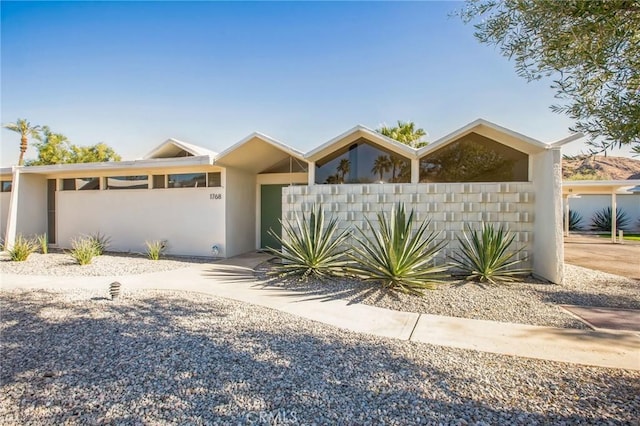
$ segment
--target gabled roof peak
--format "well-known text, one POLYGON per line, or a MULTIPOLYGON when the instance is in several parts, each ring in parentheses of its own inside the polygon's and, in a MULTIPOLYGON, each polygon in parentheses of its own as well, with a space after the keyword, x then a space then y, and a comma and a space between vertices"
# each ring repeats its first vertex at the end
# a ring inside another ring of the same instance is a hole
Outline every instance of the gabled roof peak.
POLYGON ((207 155, 211 157, 215 157, 218 154, 213 151, 203 147, 189 143, 173 138, 169 138, 145 155, 143 159, 174 158, 189 156, 200 156, 207 155))

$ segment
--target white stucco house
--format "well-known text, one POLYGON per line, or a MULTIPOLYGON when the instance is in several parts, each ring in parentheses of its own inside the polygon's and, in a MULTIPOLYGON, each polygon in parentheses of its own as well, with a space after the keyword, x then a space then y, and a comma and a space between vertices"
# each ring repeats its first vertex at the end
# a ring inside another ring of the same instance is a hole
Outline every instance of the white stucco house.
MULTIPOLYGON (((567 217, 570 211, 576 211, 582 218, 580 225, 583 230, 590 230, 593 216, 604 209, 609 208, 613 211, 620 210, 626 215, 628 222, 624 229, 630 232, 640 232, 640 180, 634 179, 629 180, 567 181, 563 182, 564 211, 567 217)), ((615 216, 613 214, 611 234, 612 242, 616 242, 617 237, 614 230, 616 229, 615 216)), ((565 234, 568 235, 569 231, 568 227, 569 221, 565 217, 565 234)))
POLYGON ((168 254, 204 256, 228 257, 276 244, 266 231, 281 228, 278 219, 286 220, 318 203, 340 218, 342 226, 366 227, 365 216, 374 219, 376 212, 389 209, 397 201, 417 210, 419 219, 431 218, 431 228, 449 242, 443 257, 456 248, 456 238, 466 224, 479 225, 482 221, 506 224, 517 236, 517 246, 525 247, 528 264, 538 276, 557 283, 562 281, 563 271, 561 146, 582 136, 574 135, 553 143, 542 142, 484 120, 479 119, 420 149, 413 149, 363 126, 357 126, 307 152, 303 153, 261 133, 253 133, 220 153, 169 138, 138 161, 1 168, 0 223, 6 244, 10 246, 18 234, 29 235, 47 233, 52 245, 67 249, 75 236, 100 232, 111 237, 111 250, 143 252, 145 241, 166 239, 168 254))

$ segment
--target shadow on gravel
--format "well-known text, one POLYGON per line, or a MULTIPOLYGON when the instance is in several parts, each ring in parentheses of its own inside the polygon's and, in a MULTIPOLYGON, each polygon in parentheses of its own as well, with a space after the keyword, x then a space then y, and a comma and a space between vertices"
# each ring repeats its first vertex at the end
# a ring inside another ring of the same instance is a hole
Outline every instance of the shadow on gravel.
POLYGON ((547 291, 543 288, 532 288, 538 295, 541 300, 545 302, 557 305, 573 305, 631 309, 640 309, 640 298, 618 295, 589 293, 573 291, 562 291, 555 289, 552 291, 547 291))
POLYGON ((558 364, 547 376, 528 370, 529 361, 353 334, 268 310, 209 296, 198 302, 164 292, 116 302, 96 300, 65 302, 58 295, 41 292, 2 293, 2 362, 0 378, 0 423, 77 424, 210 424, 214 422, 239 424, 275 424, 272 417, 280 415, 280 424, 293 423, 356 424, 371 423, 413 424, 455 423, 464 417, 469 424, 481 420, 491 424, 534 424, 631 422, 639 413, 637 377, 623 372, 558 364), (604 404, 598 398, 612 394, 617 396, 604 404), (578 369, 583 381, 575 382, 578 369))

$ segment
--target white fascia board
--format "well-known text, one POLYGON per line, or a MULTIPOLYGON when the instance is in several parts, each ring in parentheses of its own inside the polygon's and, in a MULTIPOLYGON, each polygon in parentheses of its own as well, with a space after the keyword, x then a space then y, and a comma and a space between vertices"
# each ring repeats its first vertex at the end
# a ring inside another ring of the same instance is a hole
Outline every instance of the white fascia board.
POLYGON ((568 136, 555 142, 549 144, 549 148, 553 148, 560 147, 564 145, 584 137, 584 133, 575 133, 573 134, 568 136))
POLYGON ((341 141, 356 133, 361 132, 368 136, 368 139, 396 152, 401 153, 411 159, 416 158, 417 150, 407 145, 401 143, 395 140, 385 136, 363 125, 356 125, 356 126, 324 143, 318 147, 308 152, 304 156, 306 159, 317 160, 319 156, 323 156, 322 154, 341 141))
POLYGON ((549 149, 549 145, 540 141, 483 119, 479 118, 468 124, 450 133, 423 147, 418 150, 418 157, 422 157, 424 155, 452 142, 469 133, 480 126, 484 126, 518 139, 539 149, 549 149))
POLYGON ((563 181, 563 187, 585 187, 589 186, 596 187, 610 187, 617 186, 619 187, 640 185, 640 180, 636 179, 631 179, 627 180, 597 180, 588 181, 590 180, 578 181, 563 181))
POLYGON ((293 156, 301 160, 304 160, 304 156, 302 152, 283 143, 274 138, 262 133, 258 132, 253 132, 247 136, 236 143, 230 147, 226 149, 216 156, 216 161, 220 161, 219 160, 250 141, 255 138, 259 139, 293 156))
POLYGON ((55 173, 85 171, 123 170, 141 168, 161 168, 187 166, 212 165, 213 161, 212 157, 208 155, 174 158, 149 159, 126 161, 94 163, 82 163, 35 166, 24 166, 20 167, 20 173, 26 173, 44 174, 55 173))
POLYGON ((4 168, 0 168, 0 175, 11 175, 13 172, 13 167, 2 167, 4 168))
POLYGON ((629 193, 629 189, 640 186, 640 180, 636 179, 632 179, 628 180, 591 181, 564 181, 562 187, 563 193, 568 194, 580 195, 581 194, 613 194, 611 193, 625 194, 629 193))

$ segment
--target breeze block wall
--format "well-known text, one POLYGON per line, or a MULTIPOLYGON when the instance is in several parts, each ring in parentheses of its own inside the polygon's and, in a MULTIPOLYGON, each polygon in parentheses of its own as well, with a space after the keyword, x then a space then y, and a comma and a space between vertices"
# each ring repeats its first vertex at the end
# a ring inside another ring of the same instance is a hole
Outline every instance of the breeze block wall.
POLYGON ((408 212, 412 209, 416 210, 418 222, 431 218, 429 230, 439 232, 439 240, 446 240, 447 244, 439 254, 436 263, 440 264, 447 261, 446 257, 456 251, 458 244, 456 237, 461 234, 467 223, 474 229, 479 229, 483 221, 487 223, 503 224, 516 235, 513 247, 514 251, 524 246, 520 259, 529 258, 518 267, 531 268, 533 263, 534 189, 532 182, 521 183, 433 183, 411 184, 358 184, 295 186, 283 188, 283 198, 282 207, 283 221, 293 220, 296 214, 309 212, 314 204, 322 205, 327 215, 337 217, 342 228, 352 227, 356 233, 355 226, 368 231, 367 217, 374 227, 377 223, 377 213, 383 211, 389 213, 394 203, 403 202, 408 212))

